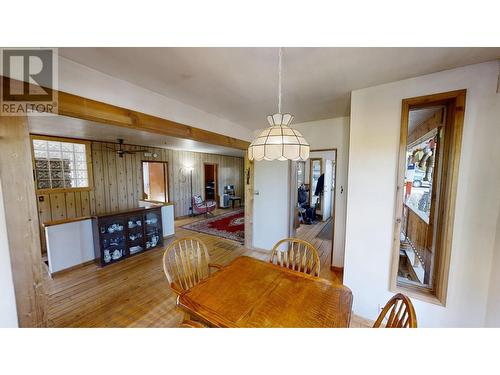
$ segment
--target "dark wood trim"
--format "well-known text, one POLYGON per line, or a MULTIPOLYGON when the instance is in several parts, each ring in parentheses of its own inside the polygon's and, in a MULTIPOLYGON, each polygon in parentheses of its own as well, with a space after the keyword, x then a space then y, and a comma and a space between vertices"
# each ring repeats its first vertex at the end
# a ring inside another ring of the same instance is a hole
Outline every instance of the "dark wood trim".
MULTIPOLYGON (((58 114, 61 115, 92 121, 103 125, 112 125, 142 131, 169 136, 186 139, 222 146, 245 150, 247 149, 250 143, 246 141, 176 122, 166 119, 125 108, 86 98, 61 91, 57 91, 58 103, 58 114)), ((24 87, 24 83, 1 75, 0 79, 11 81, 7 83, 24 87)), ((47 91, 56 91, 49 88, 43 88, 47 91)))
POLYGON ((218 163, 204 162, 203 165, 202 173, 202 177, 203 189, 202 187, 203 195, 203 196, 206 201, 205 186, 205 167, 206 165, 210 165, 214 166, 214 176, 215 184, 214 199, 216 203, 216 207, 219 208, 220 204, 219 199, 219 189, 218 185, 219 181, 218 168, 218 163))
POLYGON ((331 265, 330 268, 332 271, 337 272, 343 272, 344 268, 345 267, 338 267, 331 265))
POLYGON ((310 153, 313 152, 320 152, 335 151, 338 149, 334 148, 327 148, 325 149, 313 149, 315 150, 311 149, 310 152, 310 153))
POLYGON ((142 201, 154 204, 162 205, 163 206, 167 206, 174 205, 174 202, 164 202, 152 200, 140 200, 142 201))

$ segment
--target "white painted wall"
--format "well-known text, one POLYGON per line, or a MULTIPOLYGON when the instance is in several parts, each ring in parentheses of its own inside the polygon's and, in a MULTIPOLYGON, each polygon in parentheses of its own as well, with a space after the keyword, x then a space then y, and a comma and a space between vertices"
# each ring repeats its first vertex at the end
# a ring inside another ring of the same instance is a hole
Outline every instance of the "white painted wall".
POLYGON ((10 257, 7 234, 5 211, 3 200, 2 185, 0 182, 0 328, 18 327, 17 311, 11 267, 10 257))
POLYGON ((78 221, 45 227, 45 232, 47 247, 47 254, 50 273, 57 272, 95 259, 92 226, 92 219, 78 221))
POLYGON ((496 238, 495 242, 494 253, 491 269, 491 273, 489 291, 487 308, 486 315, 486 326, 491 327, 500 327, 500 272, 497 271, 500 269, 500 214, 499 214, 497 222, 496 238))
POLYGON ((274 245, 278 241, 289 236, 289 163, 282 161, 254 161, 254 192, 259 194, 254 196, 253 219, 253 246, 257 248, 270 250, 274 245))
POLYGON ((209 113, 130 83, 110 76, 80 64, 59 56, 59 90, 111 104, 138 111, 199 128, 245 140, 251 140, 252 133, 249 129, 230 121, 209 113))
MULTIPOLYGON (((464 130, 458 185, 447 303, 446 308, 413 299, 420 327, 450 327, 485 326, 487 301, 498 299, 499 290, 493 287, 489 296, 490 278, 500 205, 500 94, 496 93, 500 62, 496 61, 441 72, 359 90, 352 91, 349 156, 349 179, 346 232, 346 253, 344 275, 344 282, 354 293, 354 313, 372 319, 376 317, 378 304, 383 304, 393 295, 389 290, 398 152, 402 99, 412 97, 467 88, 464 130)), ((492 311, 499 307, 491 303, 492 311)))
POLYGON ((335 239, 334 246, 333 265, 337 267, 344 267, 345 233, 345 225, 347 198, 347 187, 349 143, 349 117, 342 117, 296 124, 292 126, 300 131, 311 145, 311 149, 322 149, 337 148, 337 171, 335 212, 336 222, 334 223, 335 229, 335 239))

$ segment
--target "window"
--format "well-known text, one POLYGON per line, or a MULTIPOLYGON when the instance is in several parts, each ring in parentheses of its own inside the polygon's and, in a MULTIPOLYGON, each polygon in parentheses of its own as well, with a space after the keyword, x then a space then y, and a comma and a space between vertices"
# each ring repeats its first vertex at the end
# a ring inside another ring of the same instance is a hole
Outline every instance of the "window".
POLYGON ((403 100, 398 186, 396 219, 394 241, 393 273, 390 286, 393 291, 401 291, 414 297, 445 305, 452 237, 452 228, 454 212, 456 187, 465 101, 465 91, 453 92, 403 100))
POLYGON ((89 169, 90 157, 90 146, 89 142, 37 136, 33 136, 32 141, 36 186, 37 190, 56 189, 90 189, 89 169))

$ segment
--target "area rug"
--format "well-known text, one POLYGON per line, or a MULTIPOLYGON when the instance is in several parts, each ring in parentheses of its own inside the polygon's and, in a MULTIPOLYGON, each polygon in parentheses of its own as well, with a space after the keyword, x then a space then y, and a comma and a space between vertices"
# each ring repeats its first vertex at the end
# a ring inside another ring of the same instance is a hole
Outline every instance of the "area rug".
POLYGON ((236 241, 242 244, 244 243, 244 209, 233 211, 205 219, 181 226, 182 228, 193 231, 236 241))

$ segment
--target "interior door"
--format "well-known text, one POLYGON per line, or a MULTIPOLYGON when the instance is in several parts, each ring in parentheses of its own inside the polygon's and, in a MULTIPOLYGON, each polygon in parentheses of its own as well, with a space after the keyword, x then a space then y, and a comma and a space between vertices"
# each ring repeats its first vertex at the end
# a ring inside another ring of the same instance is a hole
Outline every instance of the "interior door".
POLYGON ((289 237, 290 209, 290 171, 289 162, 275 161, 260 161, 254 162, 254 190, 253 213, 253 247, 268 250, 272 249, 273 245, 281 239, 289 237))

